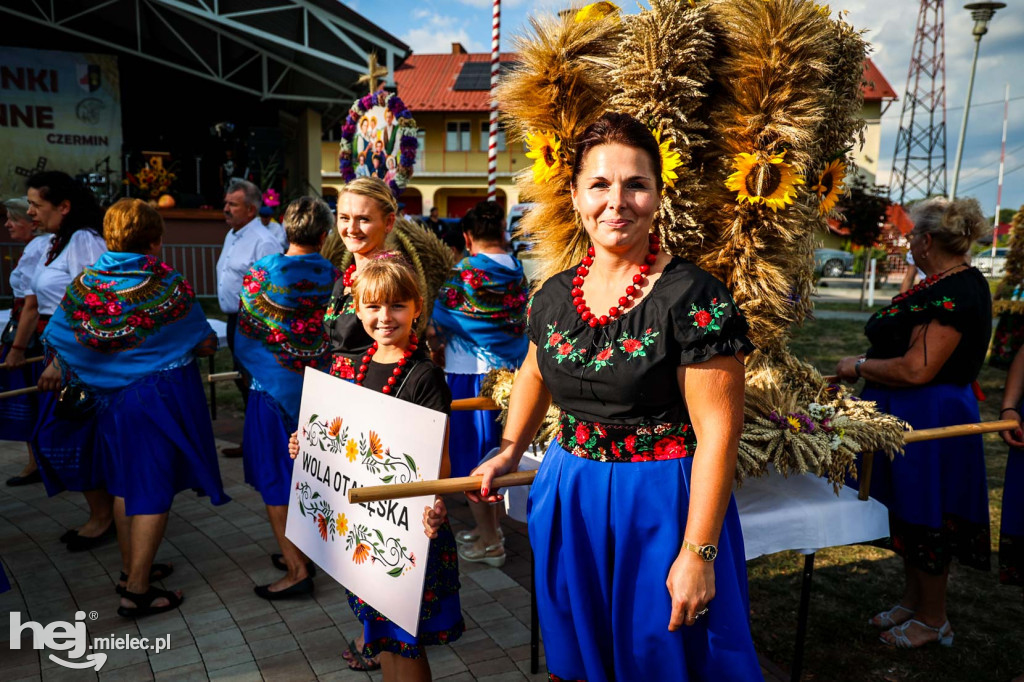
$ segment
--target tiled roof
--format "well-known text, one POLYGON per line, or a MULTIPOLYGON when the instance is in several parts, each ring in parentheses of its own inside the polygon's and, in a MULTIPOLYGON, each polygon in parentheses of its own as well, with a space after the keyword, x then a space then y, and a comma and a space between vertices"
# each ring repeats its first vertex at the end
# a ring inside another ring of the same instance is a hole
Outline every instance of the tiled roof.
MULTIPOLYGON (((470 91, 455 91, 453 87, 464 63, 468 61, 487 62, 491 58, 488 53, 455 53, 451 54, 412 54, 395 73, 399 95, 412 112, 485 112, 489 110, 489 94, 488 90, 470 91)), ((871 60, 866 59, 864 73, 865 81, 864 94, 865 100, 896 99, 896 93, 888 82, 871 60)), ((514 53, 501 54, 501 62, 515 61, 518 56, 514 53)))
POLYGON ((865 82, 864 91, 864 99, 867 101, 897 99, 897 95, 893 88, 869 57, 864 64, 864 78, 865 82))
MULTIPOLYGON (((398 94, 413 113, 428 111, 456 112, 465 111, 485 112, 489 110, 489 90, 455 91, 453 87, 464 63, 468 61, 489 63, 490 55, 486 53, 468 54, 413 54, 395 72, 398 94)), ((516 57, 514 53, 501 54, 501 62, 515 61, 516 57)))

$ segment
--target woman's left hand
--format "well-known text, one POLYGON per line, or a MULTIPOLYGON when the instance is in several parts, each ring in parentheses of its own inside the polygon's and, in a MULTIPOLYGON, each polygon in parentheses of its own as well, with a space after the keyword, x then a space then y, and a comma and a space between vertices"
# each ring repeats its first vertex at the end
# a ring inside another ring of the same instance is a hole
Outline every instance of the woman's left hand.
POLYGON ((61 387, 61 373, 59 365, 54 362, 47 366, 41 374, 37 385, 40 391, 58 391, 61 387))
POLYGON ((682 625, 693 626, 701 616, 696 615, 709 606, 715 595, 714 562, 705 562, 697 554, 684 549, 679 554, 671 567, 666 583, 671 598, 672 610, 668 630, 673 631, 678 630, 682 625))
POLYGON ((423 522, 425 535, 432 540, 438 538, 438 531, 445 519, 447 514, 445 504, 443 500, 440 496, 436 496, 433 507, 424 507, 423 522))
POLYGON ((849 356, 841 358, 837 364, 835 372, 839 379, 852 383, 856 383, 859 378, 856 371, 856 363, 862 356, 849 356))

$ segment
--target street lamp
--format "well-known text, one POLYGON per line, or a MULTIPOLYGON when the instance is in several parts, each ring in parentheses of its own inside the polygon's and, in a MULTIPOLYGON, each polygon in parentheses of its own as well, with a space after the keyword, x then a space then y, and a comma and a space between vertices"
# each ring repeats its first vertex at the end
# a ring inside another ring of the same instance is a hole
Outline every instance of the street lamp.
POLYGON ((951 191, 948 197, 951 201, 955 199, 962 156, 971 98, 981 39, 988 31, 988 24, 997 10, 1006 7, 1006 2, 976 2, 965 5, 964 8, 971 11, 971 16, 975 23, 972 32, 975 42, 974 50, 966 99, 956 154, 951 191))

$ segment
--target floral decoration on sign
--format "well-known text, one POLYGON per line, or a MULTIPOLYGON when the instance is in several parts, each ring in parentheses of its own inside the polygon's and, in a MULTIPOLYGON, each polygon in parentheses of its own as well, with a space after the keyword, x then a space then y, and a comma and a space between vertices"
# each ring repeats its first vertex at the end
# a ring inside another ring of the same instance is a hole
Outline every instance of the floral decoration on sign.
POLYGON ((796 172, 793 166, 784 161, 785 150, 771 156, 762 152, 752 153, 739 153, 734 158, 735 171, 726 181, 726 188, 737 192, 737 200, 741 205, 744 201, 754 204, 763 203, 774 212, 793 203, 796 197, 796 185, 804 185, 804 178, 796 172))
POLYGON ((320 451, 343 455, 351 464, 361 459, 360 464, 371 474, 377 477, 383 483, 406 483, 423 479, 413 456, 404 453, 400 455, 393 454, 389 448, 385 447, 379 435, 374 430, 349 437, 349 427, 343 424, 343 418, 336 416, 329 419, 319 420, 319 414, 313 414, 303 429, 303 436, 310 447, 319 447, 320 451))
POLYGON ((554 133, 535 132, 527 135, 527 144, 529 148, 526 157, 534 160, 532 171, 535 184, 544 184, 554 177, 562 166, 562 160, 559 153, 561 142, 554 133))
POLYGON ((693 326, 698 328, 704 332, 711 331, 721 331, 720 320, 729 306, 729 302, 718 302, 717 298, 712 298, 709 308, 701 308, 692 303, 689 316, 694 317, 693 326))
POLYGON ((381 178, 389 187, 396 198, 402 193, 413 173, 418 149, 417 124, 410 111, 398 96, 382 88, 375 92, 364 96, 354 102, 342 126, 339 147, 339 170, 346 183, 359 176, 375 176, 381 178))
POLYGON ((385 537, 379 530, 359 524, 345 533, 346 549, 352 551, 351 561, 358 565, 362 565, 369 559, 372 565, 380 564, 384 568, 389 569, 385 572, 391 577, 397 578, 411 570, 415 565, 416 559, 414 554, 395 537, 385 537))
POLYGON ((302 516, 310 518, 316 525, 318 533, 323 541, 333 541, 339 533, 339 526, 344 524, 347 529, 347 523, 344 514, 335 515, 330 503, 320 496, 318 492, 313 491, 308 482, 296 483, 299 510, 302 516))

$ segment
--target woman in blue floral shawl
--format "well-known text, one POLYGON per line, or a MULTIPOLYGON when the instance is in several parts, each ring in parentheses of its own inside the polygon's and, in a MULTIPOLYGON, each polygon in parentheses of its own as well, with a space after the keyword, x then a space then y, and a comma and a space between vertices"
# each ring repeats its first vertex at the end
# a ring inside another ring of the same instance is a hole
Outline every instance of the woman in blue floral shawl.
MULTIPOLYGON (((525 334, 526 284, 521 263, 505 251, 503 210, 497 203, 482 201, 468 213, 460 224, 470 256, 460 261, 438 293, 431 320, 435 338, 428 337, 437 364, 444 366, 453 399, 479 396, 482 380, 490 369, 517 369, 525 356, 529 343, 525 334)), ((500 443, 501 427, 492 411, 457 411, 451 415, 450 456, 453 476, 466 476, 500 443)), ((468 561, 500 566, 506 561, 495 505, 470 503, 477 528, 457 533, 460 556, 468 561)))
POLYGON ((282 218, 290 247, 284 254, 273 254, 257 261, 243 281, 235 354, 252 374, 243 438, 245 480, 261 493, 281 554, 272 555, 273 564, 288 574, 274 583, 255 587, 256 594, 265 599, 280 599, 313 592, 313 582, 308 559, 284 536, 293 464, 288 454, 288 438, 297 428, 304 370, 307 366, 327 371, 330 363, 329 342, 324 325, 324 313, 339 271, 318 253, 334 221, 329 208, 322 200, 306 196, 291 202, 282 218))
MULTIPOLYGON (((176 608, 183 600, 181 593, 154 588, 150 581, 166 579, 173 567, 152 562, 164 534, 172 499, 181 490, 196 489, 209 496, 214 505, 230 500, 223 492, 212 428, 196 358, 216 351, 216 338, 184 277, 156 257, 162 245, 163 221, 157 212, 139 199, 123 199, 110 208, 104 220, 104 236, 109 250, 74 280, 42 336, 50 363, 38 383, 43 391, 64 387, 60 403, 70 396, 78 397, 77 406, 61 418, 51 412, 42 429, 56 430, 91 422, 96 434, 80 465, 94 467, 114 499, 115 520, 122 557, 119 616, 133 618, 176 608)), ((74 468, 40 458, 40 466, 55 485, 64 485, 64 476, 74 477, 74 468)))

